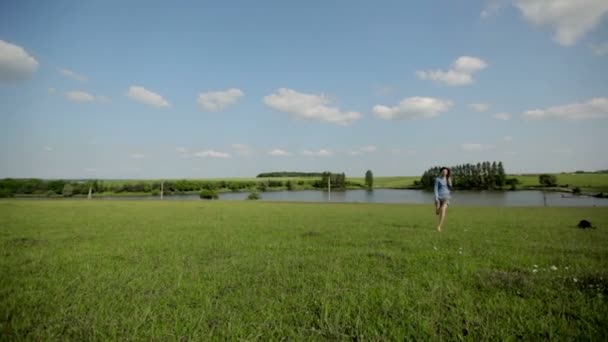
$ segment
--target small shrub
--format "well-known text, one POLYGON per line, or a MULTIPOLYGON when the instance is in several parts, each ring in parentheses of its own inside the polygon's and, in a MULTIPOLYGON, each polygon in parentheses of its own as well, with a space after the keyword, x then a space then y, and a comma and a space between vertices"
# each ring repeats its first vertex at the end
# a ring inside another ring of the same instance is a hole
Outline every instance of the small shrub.
POLYGON ((261 197, 258 192, 252 192, 248 195, 247 200, 259 200, 261 197))
POLYGON ((14 194, 10 191, 7 189, 0 189, 0 198, 9 198, 14 196, 14 194))
POLYGON ((73 195, 73 191, 74 189, 72 185, 70 184, 65 184, 62 191, 62 195, 65 197, 69 197, 73 195))
POLYGON ((557 177, 554 175, 546 174, 543 174, 539 175, 539 182, 541 186, 546 187, 553 187, 557 186, 557 177))
POLYGON ((216 191, 209 189, 205 189, 201 191, 199 195, 201 199, 218 199, 219 197, 216 191))

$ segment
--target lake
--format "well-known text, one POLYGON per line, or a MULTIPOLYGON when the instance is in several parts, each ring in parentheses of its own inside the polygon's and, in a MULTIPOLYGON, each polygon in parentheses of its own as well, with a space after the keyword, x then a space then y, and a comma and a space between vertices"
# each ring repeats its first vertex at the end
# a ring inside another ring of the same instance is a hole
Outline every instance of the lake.
MULTIPOLYGON (((261 192, 261 201, 321 202, 350 203, 394 203, 429 204, 433 203, 433 192, 418 190, 403 190, 377 189, 373 191, 361 190, 352 190, 331 192, 331 199, 326 191, 283 191, 261 192)), ((544 206, 545 200, 542 191, 457 191, 452 194, 451 205, 488 206, 544 206)), ((580 206, 593 207, 591 206, 608 207, 608 199, 583 196, 573 196, 568 193, 546 192, 546 206, 561 206, 565 207, 580 206)), ((219 199, 223 201, 238 201, 245 200, 249 193, 245 192, 219 193, 219 199)), ((199 200, 199 195, 175 195, 173 196, 165 196, 165 200, 199 200)), ((103 199, 111 199, 158 200, 158 197, 103 197, 103 199)))

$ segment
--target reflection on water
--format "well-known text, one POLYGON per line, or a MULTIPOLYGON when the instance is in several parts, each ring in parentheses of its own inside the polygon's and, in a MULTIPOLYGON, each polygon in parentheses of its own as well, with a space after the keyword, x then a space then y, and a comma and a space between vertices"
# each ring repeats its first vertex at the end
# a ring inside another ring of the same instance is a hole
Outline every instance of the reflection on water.
MULTIPOLYGON (((582 196, 574 197, 570 194, 547 192, 544 196, 542 191, 457 191, 452 194, 451 205, 491 206, 543 206, 545 202, 545 197, 547 206, 597 206, 608 207, 608 199, 602 199, 582 196)), ((262 201, 324 202, 396 203, 429 204, 433 202, 433 192, 418 190, 400 190, 378 189, 373 191, 361 190, 335 191, 331 193, 331 200, 328 200, 328 193, 323 191, 281 191, 260 193, 262 201)), ((219 200, 245 200, 248 195, 245 191, 240 193, 220 193, 219 200)), ((165 200, 199 200, 198 195, 178 195, 176 196, 165 196, 165 200)), ((158 197, 108 197, 104 199, 138 199, 157 200, 158 197)))

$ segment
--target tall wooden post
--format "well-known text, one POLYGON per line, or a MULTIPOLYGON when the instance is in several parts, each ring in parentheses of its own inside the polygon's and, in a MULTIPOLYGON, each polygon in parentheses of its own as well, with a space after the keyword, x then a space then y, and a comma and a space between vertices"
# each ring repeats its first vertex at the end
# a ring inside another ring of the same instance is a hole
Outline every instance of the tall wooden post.
POLYGON ((331 174, 329 174, 328 179, 328 201, 331 201, 331 174))

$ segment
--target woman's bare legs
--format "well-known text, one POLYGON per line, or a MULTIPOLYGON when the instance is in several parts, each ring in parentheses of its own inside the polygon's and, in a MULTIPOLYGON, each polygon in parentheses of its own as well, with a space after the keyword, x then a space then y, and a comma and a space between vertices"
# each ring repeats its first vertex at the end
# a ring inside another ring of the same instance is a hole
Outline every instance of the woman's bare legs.
POLYGON ((447 203, 442 203, 440 208, 439 211, 439 224, 437 228, 438 231, 441 231, 444 221, 446 215, 447 203))

